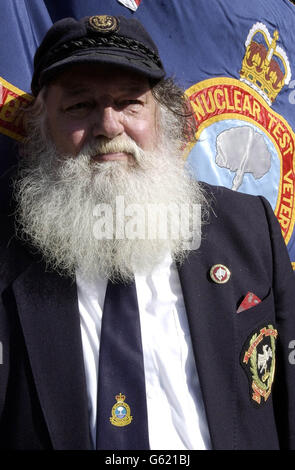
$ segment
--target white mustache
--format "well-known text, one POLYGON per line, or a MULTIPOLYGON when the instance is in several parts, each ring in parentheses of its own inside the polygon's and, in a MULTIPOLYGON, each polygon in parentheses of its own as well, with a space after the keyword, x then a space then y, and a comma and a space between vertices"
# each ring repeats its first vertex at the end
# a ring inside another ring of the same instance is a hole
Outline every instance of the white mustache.
POLYGON ((129 154, 133 156, 137 163, 139 163, 143 160, 144 156, 144 151, 138 146, 134 140, 129 137, 118 136, 110 140, 106 138, 102 137, 95 141, 85 145, 83 148, 81 153, 90 157, 93 157, 101 154, 118 153, 124 153, 129 154))

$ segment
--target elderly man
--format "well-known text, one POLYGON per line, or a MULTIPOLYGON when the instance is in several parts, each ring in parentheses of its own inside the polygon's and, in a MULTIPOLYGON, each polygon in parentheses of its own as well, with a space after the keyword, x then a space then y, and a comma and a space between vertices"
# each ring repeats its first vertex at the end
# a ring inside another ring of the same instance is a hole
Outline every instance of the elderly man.
POLYGON ((9 449, 265 449, 294 448, 294 422, 295 370, 289 358, 290 345, 295 337, 295 300, 294 277, 278 224, 268 203, 263 199, 197 183, 184 164, 181 150, 194 133, 192 115, 181 90, 165 74, 156 46, 138 20, 96 14, 78 21, 71 18, 61 20, 52 26, 35 54, 32 90, 36 98, 27 113, 27 138, 22 149, 18 172, 13 178, 13 202, 2 216, 0 284, 0 338, 4 358, 0 367, 0 446, 9 449))

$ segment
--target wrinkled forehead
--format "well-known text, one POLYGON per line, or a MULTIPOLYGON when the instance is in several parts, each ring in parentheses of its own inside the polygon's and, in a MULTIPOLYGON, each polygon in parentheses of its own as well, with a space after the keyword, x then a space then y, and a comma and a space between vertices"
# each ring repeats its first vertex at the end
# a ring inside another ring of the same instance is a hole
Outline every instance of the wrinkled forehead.
POLYGON ((55 86, 62 88, 65 92, 72 93, 79 92, 79 90, 88 89, 111 90, 115 91, 124 89, 136 92, 136 90, 140 94, 150 91, 152 87, 148 79, 144 76, 138 73, 130 71, 120 67, 95 65, 76 65, 69 68, 50 82, 48 88, 55 86))

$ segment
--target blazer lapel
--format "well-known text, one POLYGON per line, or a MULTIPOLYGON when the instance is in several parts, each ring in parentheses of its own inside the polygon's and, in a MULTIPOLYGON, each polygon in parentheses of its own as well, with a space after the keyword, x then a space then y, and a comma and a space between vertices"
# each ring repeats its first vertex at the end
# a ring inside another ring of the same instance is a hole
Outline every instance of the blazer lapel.
POLYGON ((198 250, 190 253, 187 259, 179 269, 179 273, 190 329, 195 358, 204 401, 212 444, 214 449, 232 449, 234 445, 234 393, 235 383, 234 334, 229 302, 227 285, 218 285, 211 281, 208 274, 211 267, 217 259, 216 254, 206 239, 198 250))
POLYGON ((86 387, 79 316, 75 283, 54 273, 45 272, 44 264, 32 263, 13 283, 14 292, 37 391, 54 449, 91 449, 86 387))

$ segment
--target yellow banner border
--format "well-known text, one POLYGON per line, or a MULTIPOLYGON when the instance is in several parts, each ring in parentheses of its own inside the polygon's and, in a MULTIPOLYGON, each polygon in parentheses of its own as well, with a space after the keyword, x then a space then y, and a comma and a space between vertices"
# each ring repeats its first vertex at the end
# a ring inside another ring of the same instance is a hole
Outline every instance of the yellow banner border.
MULTIPOLYGON (((21 97, 25 100, 29 102, 33 101, 34 97, 31 94, 27 93, 15 86, 10 83, 2 77, 0 75, 0 85, 1 85, 10 91, 14 93, 19 97, 21 97)), ((22 141, 23 140, 23 136, 8 129, 2 126, 0 126, 0 133, 1 133, 13 139, 18 141, 22 141)))

